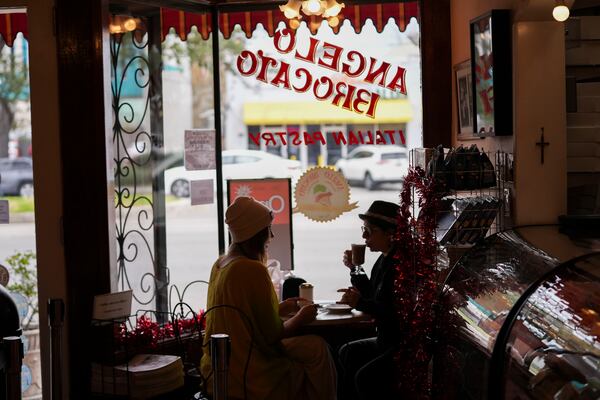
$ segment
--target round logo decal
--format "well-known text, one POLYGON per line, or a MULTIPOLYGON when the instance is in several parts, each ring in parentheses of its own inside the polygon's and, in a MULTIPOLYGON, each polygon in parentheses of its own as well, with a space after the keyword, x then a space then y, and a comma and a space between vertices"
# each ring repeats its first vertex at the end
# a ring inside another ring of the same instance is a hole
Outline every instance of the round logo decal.
POLYGON ((300 178, 296 185, 294 194, 296 203, 295 212, 300 212, 310 219, 319 222, 325 222, 333 220, 345 212, 349 211, 357 207, 357 203, 349 203, 350 191, 347 182, 341 173, 331 168, 325 167, 315 167, 306 171, 300 178))

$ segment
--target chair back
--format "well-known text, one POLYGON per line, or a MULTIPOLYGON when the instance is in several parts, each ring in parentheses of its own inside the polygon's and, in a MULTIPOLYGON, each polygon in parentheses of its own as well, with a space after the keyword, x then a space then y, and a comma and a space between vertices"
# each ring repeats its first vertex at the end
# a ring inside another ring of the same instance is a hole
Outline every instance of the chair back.
POLYGON ((299 297, 299 286, 307 281, 302 278, 294 275, 292 275, 287 277, 284 281, 282 289, 282 300, 284 300, 293 297, 299 297))

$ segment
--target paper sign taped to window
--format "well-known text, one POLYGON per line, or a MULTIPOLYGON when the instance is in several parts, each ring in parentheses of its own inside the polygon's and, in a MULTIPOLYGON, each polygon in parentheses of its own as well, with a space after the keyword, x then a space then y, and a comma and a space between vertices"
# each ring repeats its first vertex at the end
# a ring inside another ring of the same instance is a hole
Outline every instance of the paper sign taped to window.
POLYGON ((214 179, 204 179, 202 180, 195 180, 190 182, 191 186, 190 190, 191 194, 191 205, 198 205, 213 204, 214 200, 214 179))
POLYGON ((9 204, 8 200, 0 200, 0 224, 8 224, 9 222, 9 204))
POLYGON ((110 320, 128 317, 131 315, 132 295, 132 290, 125 291, 94 296, 93 319, 100 320, 110 320))
POLYGON ((201 129, 185 130, 184 147, 185 151, 184 158, 185 162, 184 163, 186 170, 199 170, 216 169, 215 145, 215 131, 213 130, 201 129))

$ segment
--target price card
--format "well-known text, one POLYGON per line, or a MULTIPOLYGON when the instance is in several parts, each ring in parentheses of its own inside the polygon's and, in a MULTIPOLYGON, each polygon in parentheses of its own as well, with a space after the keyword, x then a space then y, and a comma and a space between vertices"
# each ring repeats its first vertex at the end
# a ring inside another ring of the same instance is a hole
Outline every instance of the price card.
POLYGON ((123 318, 130 316, 131 312, 132 296, 132 290, 95 296, 94 298, 93 315, 93 319, 100 320, 109 320, 123 318))

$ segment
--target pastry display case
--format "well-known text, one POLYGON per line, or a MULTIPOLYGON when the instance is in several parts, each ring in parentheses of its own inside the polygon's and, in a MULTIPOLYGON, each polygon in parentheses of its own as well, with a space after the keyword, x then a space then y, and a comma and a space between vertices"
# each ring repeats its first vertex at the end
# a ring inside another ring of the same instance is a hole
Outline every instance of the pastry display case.
POLYGON ((446 278, 438 316, 438 332, 432 367, 432 380, 435 399, 541 399, 600 398, 600 243, 597 239, 577 238, 561 233, 560 226, 529 226, 497 233, 486 238, 470 249, 452 268, 446 278))

